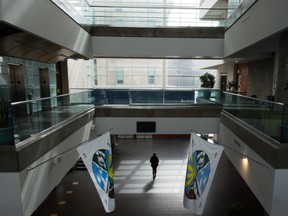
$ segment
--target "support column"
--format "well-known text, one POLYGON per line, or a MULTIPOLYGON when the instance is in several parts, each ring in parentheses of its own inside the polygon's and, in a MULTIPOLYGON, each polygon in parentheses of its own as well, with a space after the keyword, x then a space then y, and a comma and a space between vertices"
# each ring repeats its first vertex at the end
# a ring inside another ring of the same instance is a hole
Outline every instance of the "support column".
POLYGON ((23 209, 21 197, 21 193, 19 175, 18 173, 2 172, 0 174, 0 188, 1 194, 0 201, 1 215, 23 215, 23 209))
POLYGON ((281 142, 285 142, 284 143, 288 142, 287 138, 288 122, 288 31, 284 31, 286 32, 281 33, 280 37, 279 50, 279 63, 277 81, 275 96, 276 101, 277 101, 281 102, 285 104, 284 109, 284 113, 282 121, 281 130, 281 142))
POLYGON ((281 33, 279 47, 279 64, 278 71, 277 84, 275 93, 275 97, 276 101, 277 101, 288 104, 288 31, 284 31, 286 32, 281 33))

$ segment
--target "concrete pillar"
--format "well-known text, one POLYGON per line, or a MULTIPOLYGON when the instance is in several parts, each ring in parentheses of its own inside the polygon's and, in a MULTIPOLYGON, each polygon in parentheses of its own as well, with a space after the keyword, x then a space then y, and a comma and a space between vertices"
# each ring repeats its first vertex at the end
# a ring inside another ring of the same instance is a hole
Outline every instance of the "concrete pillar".
POLYGON ((288 174, 287 170, 283 169, 276 169, 275 171, 274 182, 273 193, 272 198, 273 200, 271 208, 270 216, 281 216, 286 214, 288 210, 288 202, 287 198, 288 188, 287 184, 288 178, 288 174))
POLYGON ((0 174, 0 189, 1 193, 0 200, 1 215, 19 215, 19 216, 23 215, 23 209, 21 197, 20 179, 18 173, 2 172, 0 174))
POLYGON ((286 32, 281 33, 280 39, 279 50, 279 64, 278 71, 277 84, 275 93, 275 97, 276 101, 282 102, 287 104, 288 102, 288 31, 284 31, 286 32))
POLYGON ((167 77, 165 76, 167 76, 166 61, 164 58, 162 61, 162 87, 164 90, 167 86, 166 85, 166 81, 167 77))
POLYGON ((266 100, 268 95, 272 95, 273 78, 274 68, 274 61, 275 63, 274 56, 270 58, 264 59, 248 63, 249 72, 248 75, 248 82, 247 95, 257 95, 257 97, 266 100))

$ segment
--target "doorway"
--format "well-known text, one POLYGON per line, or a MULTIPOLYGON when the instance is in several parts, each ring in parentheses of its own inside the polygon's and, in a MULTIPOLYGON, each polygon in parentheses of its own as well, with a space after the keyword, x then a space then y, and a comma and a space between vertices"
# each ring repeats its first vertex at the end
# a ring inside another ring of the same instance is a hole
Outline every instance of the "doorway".
MULTIPOLYGON (((49 76, 49 72, 48 68, 40 68, 39 71, 40 90, 40 94, 41 98, 46 98, 50 97, 50 87, 49 76)), ((42 111, 50 111, 51 109, 51 99, 45 99, 41 101, 42 109, 42 111)))
POLYGON ((227 87, 227 75, 221 75, 221 81, 220 79, 221 85, 221 89, 222 91, 226 91, 227 87))
MULTIPOLYGON (((23 66, 21 65, 8 64, 8 69, 10 84, 10 98, 11 102, 15 102, 24 101, 26 100, 25 86, 24 77, 23 66)), ((18 105, 13 107, 13 114, 16 116, 23 116, 27 115, 27 109, 26 104, 22 104, 24 105, 18 105)))

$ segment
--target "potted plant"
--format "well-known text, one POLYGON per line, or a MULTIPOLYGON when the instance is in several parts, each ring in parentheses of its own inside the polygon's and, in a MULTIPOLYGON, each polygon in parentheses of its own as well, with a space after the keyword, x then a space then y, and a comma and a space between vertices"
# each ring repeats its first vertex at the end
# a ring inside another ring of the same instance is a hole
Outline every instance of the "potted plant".
POLYGON ((199 77, 202 84, 201 83, 201 87, 210 88, 214 88, 215 82, 215 76, 207 72, 206 73, 202 75, 199 77))
POLYGON ((12 110, 11 105, 8 101, 3 98, 0 104, 0 145, 7 145, 14 144, 14 132, 12 122, 12 110))
POLYGON ((237 82, 233 81, 228 81, 228 85, 227 86, 229 91, 232 91, 230 90, 234 91, 238 89, 238 87, 239 87, 237 82))
MULTIPOLYGON (((214 88, 215 82, 215 76, 207 72, 199 77, 202 84, 201 83, 201 87, 206 88, 214 88)), ((211 94, 211 91, 210 90, 206 90, 203 92, 204 96, 205 99, 209 99, 211 94)))

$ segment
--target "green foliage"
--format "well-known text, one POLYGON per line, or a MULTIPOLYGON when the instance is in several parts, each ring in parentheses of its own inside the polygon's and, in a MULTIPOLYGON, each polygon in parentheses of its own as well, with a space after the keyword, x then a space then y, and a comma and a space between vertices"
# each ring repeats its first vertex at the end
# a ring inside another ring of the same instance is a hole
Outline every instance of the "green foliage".
POLYGON ((233 81, 228 81, 228 85, 227 86, 229 90, 233 89, 231 90, 237 90, 238 86, 239 87, 237 82, 233 81))
POLYGON ((206 73, 199 77, 201 82, 202 82, 201 87, 209 88, 213 88, 215 84, 215 76, 207 72, 206 73))

